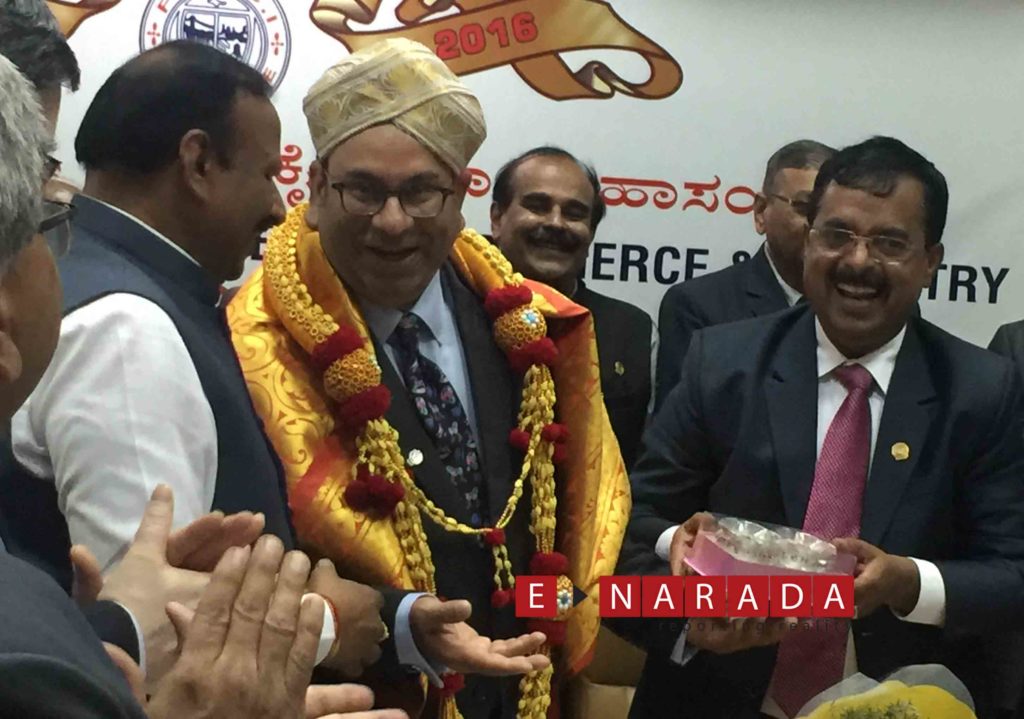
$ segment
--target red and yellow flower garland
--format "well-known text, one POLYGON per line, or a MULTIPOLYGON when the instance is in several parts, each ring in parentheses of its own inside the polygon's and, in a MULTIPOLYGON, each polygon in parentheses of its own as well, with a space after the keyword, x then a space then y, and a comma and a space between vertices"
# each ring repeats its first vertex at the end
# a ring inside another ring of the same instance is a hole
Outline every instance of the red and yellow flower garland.
MULTIPOLYGON (((351 509, 377 520, 391 519, 403 551, 405 564, 416 590, 436 592, 433 560, 422 522, 422 513, 446 531, 479 536, 491 548, 495 562, 493 604, 499 608, 513 601, 515 577, 505 545, 505 528, 513 517, 527 480, 532 489, 531 528, 537 547, 530 564, 530 574, 559 576, 559 586, 567 584, 568 559, 554 549, 556 516, 554 465, 564 457, 567 428, 554 422, 555 389, 549 366, 557 357, 557 348, 548 336, 544 315, 532 306, 533 295, 505 259, 487 240, 471 230, 463 231, 458 239, 488 261, 500 280, 485 296, 485 309, 492 320, 495 340, 507 357, 513 370, 523 375, 523 390, 517 425, 508 441, 523 454, 522 467, 503 512, 491 527, 474 528, 449 517, 420 490, 405 463, 394 428, 383 418, 392 400, 389 389, 381 383, 381 371, 371 343, 352 326, 340 324, 313 299, 298 272, 297 245, 304 214, 292 212, 284 226, 270 236, 263 268, 283 311, 306 331, 299 338, 313 365, 322 374, 325 392, 336 402, 335 415, 339 432, 354 440, 358 459, 342 497, 351 509)), ((549 708, 553 666, 522 678, 518 716, 524 719, 542 719, 549 708)), ((533 620, 529 629, 544 631, 548 638, 544 651, 563 642, 565 610, 556 621, 533 620)), ((453 695, 461 688, 461 677, 446 676, 442 707, 442 717, 460 717, 453 695)))

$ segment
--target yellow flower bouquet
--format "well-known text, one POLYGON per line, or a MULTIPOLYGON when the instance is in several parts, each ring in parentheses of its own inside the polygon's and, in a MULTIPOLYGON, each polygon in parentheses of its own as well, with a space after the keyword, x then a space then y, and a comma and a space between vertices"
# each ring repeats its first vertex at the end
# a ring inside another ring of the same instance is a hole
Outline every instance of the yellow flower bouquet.
POLYGON ((919 665, 899 669, 881 682, 856 674, 813 698, 798 714, 798 719, 976 719, 973 702, 965 686, 947 669, 940 665, 919 665))

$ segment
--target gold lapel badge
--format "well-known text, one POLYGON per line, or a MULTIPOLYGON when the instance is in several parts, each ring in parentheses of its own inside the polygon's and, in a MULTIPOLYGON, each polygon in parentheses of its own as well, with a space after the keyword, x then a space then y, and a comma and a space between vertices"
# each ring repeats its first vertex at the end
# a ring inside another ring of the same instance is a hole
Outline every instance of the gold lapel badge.
POLYGON ((906 461, 910 456, 910 447, 904 442, 897 442, 892 445, 891 452, 892 457, 897 461, 906 461))
POLYGON ((620 361, 616 361, 614 364, 614 370, 617 375, 622 376, 625 372, 625 368, 624 364, 620 361))

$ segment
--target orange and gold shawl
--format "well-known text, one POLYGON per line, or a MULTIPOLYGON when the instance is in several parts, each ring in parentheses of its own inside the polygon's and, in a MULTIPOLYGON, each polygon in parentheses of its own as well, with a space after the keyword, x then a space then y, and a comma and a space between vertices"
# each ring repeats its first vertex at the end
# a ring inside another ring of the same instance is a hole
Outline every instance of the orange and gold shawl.
MULTIPOLYGON (((284 467, 292 516, 301 546, 316 554, 330 557, 345 576, 364 582, 412 588, 404 554, 390 519, 373 520, 347 507, 342 492, 352 476, 354 443, 335 432, 335 421, 319 374, 296 338, 304 332, 302 317, 279 312, 282 306, 261 266, 243 286, 226 310, 233 341, 255 408, 284 467)), ((564 669, 575 675, 589 662, 598 629, 598 577, 613 573, 630 512, 629 483, 602 398, 593 322, 589 312, 545 285, 527 282, 534 295, 533 305, 543 313, 560 356, 552 371, 556 389, 558 418, 570 431, 567 460, 558 469, 556 549, 569 557, 569 578, 589 596, 570 613, 562 656, 564 669)), ((369 334, 363 318, 322 251, 318 233, 305 225, 305 205, 291 211, 285 223, 272 231, 265 263, 274 262, 273 243, 295 242, 298 272, 312 298, 340 324, 352 325, 365 339, 369 334)), ((452 249, 451 262, 470 287, 481 297, 500 283, 500 275, 463 232, 452 249)))

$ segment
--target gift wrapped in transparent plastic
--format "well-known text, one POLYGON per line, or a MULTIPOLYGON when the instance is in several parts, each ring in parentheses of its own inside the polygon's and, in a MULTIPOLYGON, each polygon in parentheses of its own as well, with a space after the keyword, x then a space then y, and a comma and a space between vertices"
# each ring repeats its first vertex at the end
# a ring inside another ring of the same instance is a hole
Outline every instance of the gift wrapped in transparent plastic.
POLYGON ((839 552, 832 543, 803 531, 783 526, 715 514, 712 524, 701 528, 686 558, 687 563, 696 573, 707 576, 734 576, 839 574, 852 575, 856 564, 854 555, 839 552))

